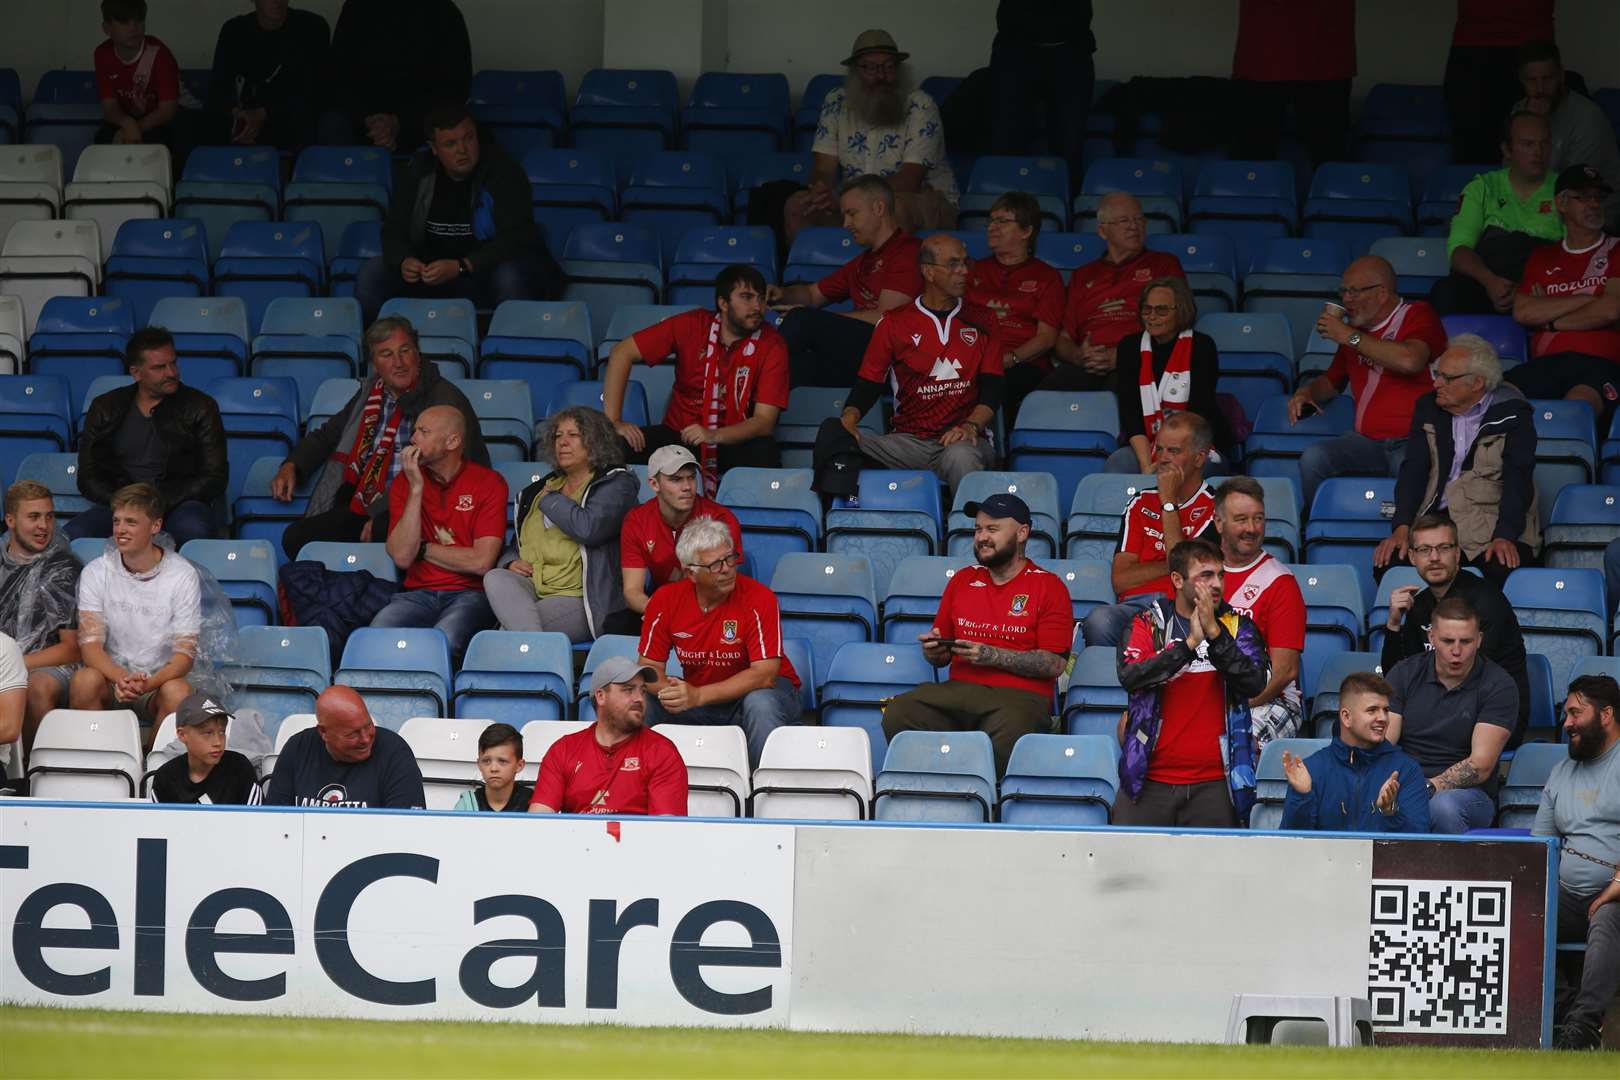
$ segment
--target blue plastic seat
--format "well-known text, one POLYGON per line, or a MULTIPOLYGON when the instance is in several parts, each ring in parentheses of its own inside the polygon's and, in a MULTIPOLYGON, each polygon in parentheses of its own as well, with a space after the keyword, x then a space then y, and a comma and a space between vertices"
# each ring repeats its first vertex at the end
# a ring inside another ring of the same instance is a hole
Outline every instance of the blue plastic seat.
POLYGON ((1315 172, 1302 214, 1303 236, 1315 239, 1333 238, 1342 241, 1352 256, 1366 254, 1375 241, 1382 238, 1405 236, 1412 232, 1411 181, 1403 165, 1335 162, 1321 164, 1315 172))
POLYGON ((1307 698, 1317 689, 1317 676, 1326 658, 1336 652, 1360 650, 1366 621, 1367 599, 1357 568, 1350 565, 1312 563, 1291 565, 1289 569, 1293 572, 1306 604, 1306 644, 1301 656, 1301 688, 1307 698))
POLYGON ((101 291, 105 296, 121 298, 131 306, 135 325, 145 325, 155 301, 165 296, 205 296, 211 289, 210 256, 207 229, 202 221, 194 219, 131 219, 118 228, 105 269, 101 291))
POLYGON ((1567 748, 1562 744, 1525 742, 1515 752, 1505 782, 1498 792, 1497 799, 1501 827, 1523 827, 1532 825, 1544 788, 1554 769, 1561 761, 1568 760, 1567 748))
POLYGON ((273 625, 278 619, 277 588, 278 559, 274 545, 263 539, 194 539, 185 544, 180 553, 211 573, 229 597, 238 627, 273 625))
POLYGON ((1402 294, 1409 296, 1427 296, 1433 286, 1449 274, 1449 262, 1445 243, 1428 236, 1396 236, 1377 239, 1371 244, 1370 253, 1386 259, 1397 274, 1397 287, 1402 294))
POLYGON ((882 595, 880 634, 882 641, 898 644, 915 643, 919 634, 926 633, 932 624, 945 588, 952 576, 969 563, 963 559, 944 556, 909 556, 897 564, 882 595))
POLYGON ((1064 729, 1069 735, 1102 734, 1116 741, 1119 721, 1127 703, 1127 695, 1118 681, 1116 648, 1098 645, 1083 647, 1074 657, 1070 680, 1062 701, 1062 716, 1064 729))
POLYGON ((318 387, 309 407, 305 430, 316 430, 343 411, 359 390, 360 384, 357 379, 326 379, 318 387))
POLYGON ((280 218, 282 189, 280 160, 275 148, 221 147, 198 147, 188 154, 182 177, 175 190, 174 211, 176 217, 201 221, 205 228, 205 237, 210 243, 208 254, 210 263, 217 257, 229 228, 239 221, 272 221, 280 218))
POLYGON ((406 318, 417 332, 419 349, 423 359, 437 363, 441 372, 456 377, 471 376, 478 351, 477 312, 471 300, 458 298, 419 298, 395 297, 385 302, 379 311, 379 317, 396 316, 406 318))
POLYGON ((1276 313, 1285 316, 1291 329, 1289 358, 1302 354, 1325 302, 1337 302, 1340 277, 1350 258, 1343 241, 1332 238, 1276 238, 1268 241, 1255 253, 1251 269, 1243 281, 1245 313, 1276 313))
POLYGON ((77 454, 60 452, 36 453, 25 455, 17 464, 14 481, 31 480, 45 485, 52 493, 55 512, 60 523, 91 507, 90 501, 79 493, 76 476, 78 467, 77 454))
POLYGON ((386 581, 398 580, 400 573, 389 555, 383 542, 354 542, 310 541, 297 554, 297 559, 321 562, 327 569, 342 572, 364 571, 386 581))
POLYGON ((347 225, 359 221, 381 221, 387 214, 392 184, 392 156, 383 148, 364 146, 309 146, 300 152, 283 197, 283 219, 288 222, 311 222, 319 225, 326 244, 325 253, 327 260, 337 256, 339 241, 347 225))
POLYGON ((312 298, 325 292, 325 255, 320 225, 314 223, 240 222, 231 226, 214 267, 214 295, 240 297, 246 306, 250 334, 258 333, 267 306, 278 297, 312 298))
POLYGON ((1232 240, 1240 267, 1249 265, 1253 254, 1266 240, 1291 235, 1297 228, 1296 186, 1293 168, 1288 162, 1216 161, 1205 164, 1198 174, 1189 208, 1187 227, 1195 232, 1223 234, 1232 240))
POLYGON ((1237 251, 1231 239, 1215 231, 1196 234, 1148 235, 1146 243, 1148 249, 1176 255, 1187 277, 1188 284, 1204 313, 1236 311, 1239 302, 1237 251))
POLYGON ((1554 494, 1571 485, 1589 484, 1597 478, 1598 451, 1595 418, 1590 406, 1584 402, 1568 400, 1532 400, 1530 405, 1537 436, 1536 450, 1535 480, 1538 491, 1545 493, 1541 510, 1545 524, 1554 494))
POLYGON ((1097 472, 1083 477, 1075 489, 1069 503, 1070 509, 1065 525, 1065 557, 1072 561, 1095 561, 1108 564, 1118 549, 1122 515, 1129 501, 1142 491, 1157 488, 1157 479, 1151 475, 1097 472))
POLYGON ((728 264, 747 264, 760 271, 768 283, 775 283, 776 242, 770 229, 758 226, 717 226, 689 230, 679 241, 667 277, 665 300, 668 304, 711 307, 715 302, 714 282, 717 275, 728 264))
MULTIPOLYGON (((478 376, 487 379, 516 379, 528 381, 538 397, 542 388, 555 382, 583 378, 593 369, 591 316, 583 301, 531 301, 513 300, 502 303, 494 312, 487 334, 479 346, 478 376)), ((544 414, 537 405, 536 415, 544 414)))
POLYGON ((664 70, 611 69, 597 68, 586 72, 580 82, 570 117, 573 145, 621 157, 665 150, 674 144, 678 95, 674 74, 664 70))
POLYGON ((1331 740, 1310 738, 1287 738, 1270 741, 1261 753, 1256 768, 1256 803, 1251 814, 1250 830, 1269 830, 1279 828, 1289 787, 1282 763, 1282 756, 1285 751, 1303 759, 1328 746, 1331 740))
MULTIPOLYGON (((598 410, 603 407, 604 385, 601 380, 571 380, 546 386, 546 403, 542 415, 550 416, 565 408, 577 406, 598 410)), ((645 391, 641 383, 632 381, 627 384, 622 409, 622 417, 627 422, 644 427, 651 423, 645 391)))
POLYGON ((808 152, 811 148, 816 130, 819 125, 820 112, 828 92, 842 86, 846 77, 843 73, 823 73, 811 77, 807 82, 798 107, 794 115, 794 149, 803 152, 808 152))
POLYGON ((1119 784, 1118 770, 1119 746, 1114 739, 1100 735, 1057 735, 1036 733, 1024 735, 1015 743, 1001 787, 999 815, 1003 824, 1071 826, 1107 826, 1110 812, 1119 784))
POLYGON ((451 697, 451 668, 449 650, 444 634, 436 628, 361 627, 351 632, 344 647, 340 667, 334 674, 334 683, 351 686, 362 695, 377 725, 396 731, 412 716, 444 716, 451 697))
POLYGON ((1373 549, 1389 535, 1394 503, 1395 479, 1381 477, 1339 477, 1325 480, 1316 491, 1307 522, 1304 540, 1305 562, 1312 564, 1346 564, 1354 567, 1361 580, 1363 603, 1369 606, 1375 594, 1370 557, 1373 549))
POLYGON ((519 727, 531 720, 568 720, 574 696, 572 647, 566 635, 555 632, 524 632, 487 629, 474 635, 453 682, 452 715, 492 719, 519 727))
POLYGON ((292 499, 284 502, 271 496, 271 482, 285 459, 285 454, 271 454, 260 458, 251 464, 231 505, 232 529, 238 539, 260 539, 269 541, 279 554, 282 535, 288 525, 304 516, 316 477, 313 473, 296 484, 292 499))
POLYGON ((1391 163, 1405 166, 1415 178, 1424 178, 1434 169, 1451 161, 1451 133, 1443 89, 1438 85, 1394 84, 1383 83, 1372 86, 1363 102, 1355 143, 1355 156, 1358 161, 1391 163))
POLYGON ((952 822, 991 822, 996 798, 994 759, 989 736, 980 731, 956 732, 904 731, 889 743, 882 770, 874 781, 874 819, 881 820, 952 822))
POLYGON ((528 460, 533 442, 535 425, 530 387, 527 383, 516 380, 454 380, 472 405, 492 460, 528 460))
POLYGON ((366 262, 382 253, 380 229, 380 221, 354 221, 345 226, 340 237, 336 254, 329 259, 329 277, 332 295, 336 297, 354 297, 359 273, 366 262))
POLYGON ((515 159, 521 159, 529 150, 553 146, 562 142, 566 131, 566 92, 562 72, 554 70, 484 70, 476 73, 472 81, 469 103, 477 118, 515 159))
POLYGON ((180 375, 183 381, 194 386, 204 386, 216 379, 241 375, 247 368, 249 333, 247 306, 240 297, 164 297, 154 307, 149 325, 165 327, 174 335, 180 375))
POLYGON ((975 161, 965 190, 960 197, 958 223, 961 228, 982 228, 995 201, 1008 192, 1021 192, 1035 197, 1040 206, 1045 228, 1060 230, 1067 228, 1070 214, 1070 180, 1066 163, 1060 157, 1012 155, 985 155, 975 161))
POLYGON ((19 462, 29 455, 63 453, 70 449, 72 438, 70 394, 67 380, 61 375, 0 375, 0 457, 9 462, 19 462))
POLYGON ((1096 233, 1066 232, 1050 232, 1043 230, 1036 240, 1036 257, 1057 269, 1066 284, 1074 270, 1103 256, 1107 247, 1096 233))
POLYGON ((861 254, 861 250, 846 230, 834 227, 811 227, 803 230, 796 236, 790 248, 783 274, 783 283, 814 283, 861 254))
POLYGON ((127 374, 123 351, 134 328, 131 305, 120 298, 56 296, 46 300, 35 321, 34 333, 28 340, 28 366, 34 375, 62 377, 67 382, 69 398, 68 417, 77 416, 90 384, 97 376, 127 374))
POLYGON ((1582 657, 1604 655, 1610 634, 1609 607, 1603 573, 1592 569, 1560 569, 1522 567, 1511 572, 1502 592, 1515 610, 1528 651, 1545 655, 1551 664, 1553 687, 1567 687, 1575 662, 1582 657))
POLYGON ((1571 484, 1564 487, 1552 498, 1552 507, 1544 535, 1543 561, 1548 567, 1601 569, 1604 549, 1620 534, 1620 485, 1571 484))
POLYGON ((1098 561, 1062 559, 1049 559, 1040 563, 1041 567, 1056 576, 1069 592, 1074 619, 1079 620, 1097 606, 1114 604, 1115 596, 1111 581, 1111 566, 1108 560, 1098 561))
POLYGON ((237 715, 257 714, 266 735, 273 740, 283 720, 289 715, 313 712, 317 696, 331 685, 333 661, 329 637, 323 627, 244 626, 239 629, 236 650, 223 670, 234 690, 233 712, 237 715))
POLYGON ((649 228, 630 223, 577 224, 570 233, 564 251, 563 268, 569 277, 563 299, 584 301, 590 311, 591 325, 608 325, 614 310, 623 305, 656 303, 662 298, 664 281, 664 259, 658 238, 649 228))
POLYGON ((789 83, 783 74, 747 74, 727 72, 705 72, 696 79, 681 119, 682 145, 689 150, 739 159, 786 149, 790 143, 789 83))
POLYGON ((1527 336, 1524 329, 1510 315, 1447 315, 1441 321, 1449 338, 1465 333, 1477 334, 1491 344, 1501 359, 1504 367, 1527 360, 1529 356, 1527 336))
MULTIPOLYGON (((1292 287, 1313 287, 1294 275, 1259 275, 1282 281, 1270 302, 1275 309, 1228 313, 1216 312, 1200 316, 1195 329, 1213 338, 1220 358, 1219 390, 1239 396, 1248 417, 1257 416, 1266 399, 1275 393, 1291 394, 1297 373, 1293 359, 1301 345, 1296 334, 1296 324, 1287 313, 1289 305, 1303 305, 1319 312, 1323 301, 1319 295, 1303 300, 1286 292, 1292 287)), ((1316 281, 1319 286, 1330 280, 1336 289, 1337 275, 1316 281)), ((1266 300, 1255 300, 1262 308, 1266 300)), ((1246 295, 1245 308, 1251 302, 1246 295)))
POLYGON ((1300 478, 1298 462, 1305 449, 1317 442, 1350 431, 1353 425, 1353 404, 1347 395, 1336 395, 1318 412, 1301 418, 1296 425, 1288 421, 1288 394, 1279 394, 1265 398, 1253 419, 1253 430, 1245 443, 1245 465, 1250 474, 1256 477, 1289 477, 1297 486, 1300 478))
POLYGON ((781 557, 788 553, 814 552, 821 546, 822 512, 820 497, 810 489, 814 477, 809 469, 777 469, 737 467, 722 474, 715 499, 735 514, 741 526, 745 549, 753 559, 760 580, 770 582, 781 557))
MULTIPOLYGON (((820 426, 824 420, 841 414, 848 391, 843 388, 815 387, 796 387, 790 391, 788 408, 779 416, 775 437, 782 450, 783 466, 808 469, 812 465, 813 448, 820 426)), ((874 434, 883 434, 881 408, 873 407, 857 423, 860 430, 874 434)))
POLYGON ((785 151, 752 155, 732 163, 735 170, 736 188, 733 194, 733 209, 736 221, 745 221, 752 188, 774 181, 787 181, 807 185, 812 171, 812 155, 803 151, 785 151))
POLYGON ((617 215, 617 181, 612 160, 604 154, 578 148, 562 149, 534 149, 524 156, 523 163, 530 182, 535 221, 541 227, 552 254, 561 258, 571 229, 580 224, 594 224, 614 220, 617 215))
POLYGON ((1421 194, 1416 209, 1417 230, 1420 236, 1447 237, 1450 223, 1458 208, 1462 190, 1478 175, 1499 168, 1500 164, 1451 164, 1438 166, 1430 170, 1420 189, 1421 194))
POLYGON ((621 193, 621 220, 644 225, 659 236, 664 263, 671 262, 681 239, 689 229, 722 224, 730 219, 729 187, 723 162, 710 155, 692 152, 666 151, 637 158, 632 165, 628 182, 621 193))
POLYGON ((1073 201, 1074 226, 1077 230, 1095 227, 1098 204, 1110 192, 1127 192, 1136 196, 1147 221, 1149 234, 1180 233, 1184 219, 1183 200, 1185 180, 1180 164, 1170 159, 1132 158, 1104 158, 1088 165, 1079 193, 1073 201))
POLYGON ((871 747, 873 775, 880 769, 887 743, 882 724, 883 708, 889 700, 920 685, 934 682, 936 669, 923 658, 920 646, 915 643, 876 643, 851 641, 840 646, 831 661, 820 695, 821 724, 828 727, 858 727, 866 732, 871 747))
MULTIPOLYGON (((1105 391, 1037 391, 1025 398, 1007 442, 1007 463, 1013 472, 1050 472, 1057 485, 1058 506, 1066 505, 1077 485, 1088 475, 1100 471, 1119 441, 1119 413, 1115 395, 1105 391)), ((1056 555, 1058 535, 1054 534, 1046 557, 1056 555)))
POLYGON ((875 641, 878 618, 876 593, 871 564, 864 557, 805 552, 788 552, 777 561, 769 583, 779 602, 783 635, 809 639, 817 669, 828 671, 838 648, 847 642, 875 641))
POLYGON ((1354 673, 1381 673, 1380 656, 1377 651, 1340 651, 1329 654, 1315 670, 1315 684, 1308 700, 1307 724, 1302 725, 1302 731, 1309 731, 1315 738, 1329 739, 1334 734, 1338 721, 1340 702, 1340 689, 1345 678, 1354 673))
MULTIPOLYGON (((597 346, 596 356, 599 361, 606 359, 614 345, 637 332, 670 317, 690 310, 690 305, 642 304, 622 305, 615 310, 597 346)), ((633 367, 632 378, 636 377, 633 367)))
POLYGON ((232 483, 227 495, 234 503, 250 470, 260 457, 280 455, 284 460, 298 442, 300 412, 298 386, 292 378, 283 376, 255 376, 218 379, 207 385, 207 391, 217 402, 225 431, 231 464, 232 483))
MULTIPOLYGON (((589 646, 576 689, 578 698, 576 707, 578 720, 594 722, 595 714, 593 697, 589 689, 595 669, 604 661, 612 657, 621 657, 636 660, 639 654, 639 639, 631 635, 601 634, 589 646)), ((666 664, 666 674, 679 667, 678 658, 672 653, 666 664)))
POLYGON ((318 387, 327 380, 355 377, 362 369, 361 340, 363 331, 360 307, 354 298, 324 297, 310 298, 282 297, 272 300, 264 311, 259 333, 252 341, 252 373, 256 376, 279 376, 291 378, 298 384, 299 400, 306 420, 318 387))
POLYGON ((947 555, 971 557, 975 524, 963 509, 968 502, 979 502, 996 493, 1015 494, 1025 502, 1031 512, 1031 531, 1026 550, 1029 557, 1038 560, 1056 558, 1062 533, 1061 524, 1062 519, 1055 478, 1050 473, 1009 471, 1001 472, 987 470, 968 474, 957 488, 947 522, 947 555))
POLYGON ((862 469, 855 498, 836 497, 825 515, 825 549, 830 553, 864 556, 871 562, 878 593, 885 592, 896 566, 906 557, 934 555, 939 547, 943 515, 938 477, 930 470, 862 469))

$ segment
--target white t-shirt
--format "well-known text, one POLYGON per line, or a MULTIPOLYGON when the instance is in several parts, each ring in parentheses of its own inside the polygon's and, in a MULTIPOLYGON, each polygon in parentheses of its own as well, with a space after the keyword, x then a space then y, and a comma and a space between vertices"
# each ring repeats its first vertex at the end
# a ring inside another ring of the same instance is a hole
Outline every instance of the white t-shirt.
MULTIPOLYGON (((26 690, 28 682, 28 673, 22 652, 16 641, 9 636, 0 633, 0 693, 19 689, 26 690)), ((0 744, 0 767, 10 762, 11 745, 10 744, 0 744)))
MULTIPOLYGON (((152 571, 138 576, 125 568, 121 555, 114 550, 90 562, 81 574, 78 595, 79 612, 99 615, 106 627, 105 649, 114 661, 132 672, 150 674, 162 668, 176 654, 176 638, 188 638, 194 656, 201 620, 201 596, 199 578, 188 560, 167 551, 152 571)), ((81 636, 84 630, 81 614, 81 636)))
POLYGON ((841 181, 869 173, 887 177, 897 174, 903 164, 920 164, 927 168, 927 185, 955 204, 959 200, 955 178, 947 160, 943 126, 938 105, 930 95, 918 89, 909 94, 903 123, 892 127, 867 127, 844 106, 845 92, 842 86, 829 91, 822 105, 812 151, 838 158, 841 181))

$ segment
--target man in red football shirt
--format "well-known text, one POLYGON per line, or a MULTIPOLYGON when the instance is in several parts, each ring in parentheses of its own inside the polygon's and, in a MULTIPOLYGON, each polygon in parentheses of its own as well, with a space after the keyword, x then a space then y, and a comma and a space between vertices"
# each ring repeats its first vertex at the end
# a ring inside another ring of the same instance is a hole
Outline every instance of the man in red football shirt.
POLYGON ((179 106, 180 74, 175 56, 162 41, 145 33, 146 0, 104 0, 102 30, 108 37, 94 52, 97 92, 103 111, 103 124, 96 135, 96 142, 125 144, 166 143, 179 106))
POLYGON ((1164 421, 1154 441, 1153 462, 1158 488, 1142 490, 1128 503, 1122 516, 1119 548, 1112 562, 1111 582, 1119 602, 1113 605, 1100 605, 1087 614, 1082 624, 1085 645, 1117 645, 1134 615, 1160 597, 1174 595, 1166 557, 1178 545, 1189 538, 1215 538, 1214 497, 1202 477, 1212 444, 1212 428, 1206 419, 1189 411, 1172 412, 1164 421))
POLYGON ((949 234, 933 234, 923 244, 920 256, 924 285, 915 303, 890 312, 876 327, 838 423, 859 443, 861 455, 880 467, 895 469, 932 469, 954 490, 965 475, 992 466, 995 456, 986 429, 1001 401, 1003 385, 1002 349, 991 333, 965 323, 961 316, 969 263, 963 243, 949 234), (896 404, 892 432, 876 436, 860 432, 859 422, 893 380, 896 404))
POLYGON ((596 722, 553 743, 544 756, 528 810, 532 813, 558 813, 687 816, 688 774, 683 760, 671 740, 646 726, 646 686, 655 676, 655 671, 619 655, 603 661, 592 675, 591 690, 596 713, 596 722))
POLYGON ((1249 477, 1231 477, 1215 490, 1215 521, 1223 557, 1224 599, 1235 611, 1252 619, 1265 642, 1270 664, 1270 679, 1264 690, 1249 699, 1256 760, 1268 741, 1297 736, 1302 716, 1302 696, 1299 682, 1300 660, 1305 639, 1306 608, 1298 582, 1287 566, 1262 549, 1267 529, 1264 489, 1259 482, 1249 477))
POLYGON ((785 654, 777 599, 768 587, 736 572, 741 556, 725 523, 702 517, 688 524, 676 545, 676 555, 687 576, 658 589, 645 609, 639 649, 642 663, 655 671, 648 708, 650 722, 741 726, 747 739, 751 765, 756 767, 769 734, 780 726, 797 722, 801 713, 800 678, 785 654), (672 655, 680 662, 682 676, 666 675, 666 665, 672 655))
POLYGON ((385 548, 397 567, 405 572, 404 587, 373 619, 373 627, 438 627, 447 637, 453 666, 458 665, 471 639, 479 630, 495 627, 495 618, 484 591, 482 576, 493 568, 501 552, 506 527, 508 488, 500 474, 463 456, 467 429, 464 416, 455 406, 439 405, 421 411, 407 448, 401 452, 402 469, 390 488, 390 527, 385 548))
POLYGON ((722 522, 730 532, 736 550, 742 550, 740 524, 729 509, 699 493, 697 461, 686 447, 674 445, 654 450, 649 459, 649 484, 656 497, 639 504, 625 516, 620 531, 622 586, 627 608, 608 616, 604 632, 639 636, 649 597, 659 587, 685 576, 676 554, 676 546, 688 523, 702 517, 722 522))
POLYGON ((855 244, 865 249, 843 266, 813 284, 771 285, 767 291, 767 302, 784 313, 779 325, 790 351, 792 385, 846 387, 852 381, 875 325, 884 313, 908 304, 921 290, 918 239, 900 229, 895 217, 895 194, 887 179, 867 174, 845 183, 839 201, 843 223, 855 244), (842 313, 820 311, 825 305, 848 299, 855 310, 842 313))
POLYGON ((1620 396, 1620 289, 1609 291, 1606 284, 1616 275, 1615 252, 1620 238, 1604 235, 1604 200, 1612 190, 1594 167, 1574 164, 1559 174, 1555 184, 1555 205, 1566 231, 1562 242, 1535 247, 1528 260, 1513 306, 1513 317, 1530 331, 1531 362, 1511 367, 1503 376, 1531 399, 1566 399, 1585 401, 1600 421, 1599 431, 1607 431, 1607 419, 1620 396))
POLYGON ((715 280, 715 311, 693 310, 664 320, 621 340, 611 349, 603 378, 603 410, 627 445, 631 461, 644 462, 659 447, 684 444, 694 448, 702 463, 708 490, 716 490, 719 473, 736 466, 779 467, 781 451, 774 437, 778 417, 788 404, 788 355, 785 340, 764 318, 765 277, 754 267, 735 263, 724 268, 715 280), (631 367, 637 360, 654 366, 673 353, 676 377, 662 423, 641 427, 623 420, 622 410, 631 367))
POLYGON ((1355 404, 1354 431, 1310 445, 1299 458, 1304 506, 1309 510, 1317 487, 1327 477, 1364 475, 1393 477, 1398 473, 1417 400, 1434 389, 1429 364, 1446 349, 1447 335, 1436 311, 1425 301, 1404 301, 1398 293, 1395 271, 1384 258, 1368 255, 1353 261, 1344 271, 1339 292, 1343 304, 1325 307, 1314 328, 1338 346, 1328 370, 1294 393, 1288 404, 1291 423, 1317 410, 1348 386, 1355 404))
POLYGON ((926 684, 893 699, 884 710, 883 728, 889 740, 902 731, 984 731, 992 741, 998 779, 1005 771, 1014 745, 1022 735, 1049 730, 1056 679, 1064 669, 1073 639, 1074 620, 1069 592, 1057 576, 1039 567, 1025 555, 1031 520, 1027 505, 1015 495, 998 493, 979 503, 969 502, 963 509, 975 519, 974 553, 977 564, 954 574, 945 588, 932 627, 919 637, 925 658, 936 667, 951 665, 948 681, 926 684))
POLYGON ((1129 193, 1115 192, 1102 197, 1097 208, 1098 232, 1107 246, 1104 256, 1075 270, 1069 282, 1063 321, 1055 346, 1058 365, 1037 387, 1043 390, 1112 390, 1118 341, 1142 330, 1138 309, 1142 288, 1149 282, 1160 278, 1186 276, 1174 254, 1146 250, 1146 222, 1139 200, 1129 193))

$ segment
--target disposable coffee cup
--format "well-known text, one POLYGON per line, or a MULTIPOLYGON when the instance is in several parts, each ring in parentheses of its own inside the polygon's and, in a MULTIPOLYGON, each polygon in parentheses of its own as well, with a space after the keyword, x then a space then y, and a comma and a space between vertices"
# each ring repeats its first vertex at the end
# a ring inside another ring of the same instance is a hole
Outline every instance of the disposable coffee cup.
POLYGON ((1331 301, 1327 301, 1324 305, 1324 312, 1331 317, 1342 321, 1345 319, 1347 310, 1344 305, 1331 301))

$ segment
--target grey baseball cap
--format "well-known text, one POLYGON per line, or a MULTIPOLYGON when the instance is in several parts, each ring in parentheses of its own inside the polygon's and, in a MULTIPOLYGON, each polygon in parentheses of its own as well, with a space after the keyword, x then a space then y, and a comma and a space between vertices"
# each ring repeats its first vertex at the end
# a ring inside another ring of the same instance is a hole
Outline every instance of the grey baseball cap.
POLYGON ((640 665, 634 659, 624 656, 616 656, 605 660, 597 666, 593 673, 590 688, 592 692, 606 688, 609 684, 627 683, 639 675, 646 681, 653 681, 657 677, 655 671, 651 667, 640 665))
POLYGON ((232 718, 229 712, 205 693, 194 693, 182 701, 175 713, 176 727, 198 725, 217 719, 229 722, 232 718))

